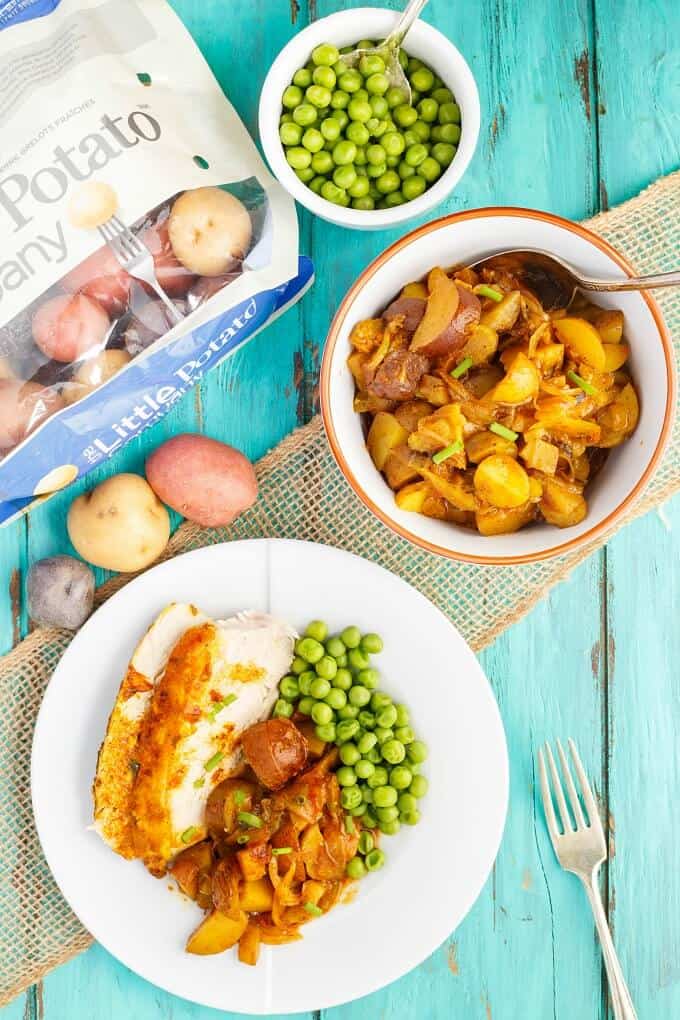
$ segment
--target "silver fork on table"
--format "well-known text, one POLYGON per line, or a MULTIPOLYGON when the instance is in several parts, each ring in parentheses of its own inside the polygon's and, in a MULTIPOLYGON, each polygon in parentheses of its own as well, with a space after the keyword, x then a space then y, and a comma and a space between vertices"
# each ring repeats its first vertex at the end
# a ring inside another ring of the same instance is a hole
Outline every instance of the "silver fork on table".
POLYGON ((104 223, 97 227, 102 237, 112 250, 117 260, 127 273, 150 286, 165 305, 175 325, 182 320, 182 316, 161 286, 156 275, 153 257, 150 251, 118 216, 113 215, 104 223))
POLYGON ((544 744, 554 792, 562 824, 561 833, 556 817, 543 749, 538 749, 539 777, 547 825, 555 853, 562 867, 576 875, 583 883, 593 914, 602 950, 609 985, 611 1002, 615 1020, 638 1020, 616 952, 607 921, 598 885, 598 876, 601 865, 607 857, 605 836, 594 797, 573 740, 569 739, 568 743, 587 817, 584 814, 562 744, 557 740, 557 749, 572 811, 574 826, 568 810, 562 785, 549 744, 544 744))

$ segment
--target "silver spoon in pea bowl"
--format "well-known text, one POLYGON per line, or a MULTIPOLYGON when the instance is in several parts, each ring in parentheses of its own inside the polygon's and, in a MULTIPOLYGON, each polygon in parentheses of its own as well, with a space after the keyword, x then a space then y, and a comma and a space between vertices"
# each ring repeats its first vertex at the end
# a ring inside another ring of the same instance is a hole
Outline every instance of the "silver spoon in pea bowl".
POLYGON ((408 105, 412 105, 412 92, 410 84, 400 62, 399 55, 401 46, 405 37, 413 24, 429 0, 410 0, 399 18, 395 27, 385 40, 376 47, 357 49, 345 54, 340 54, 340 60, 349 67, 355 67, 363 57, 370 57, 377 56, 382 60, 385 67, 384 73, 387 77, 391 87, 396 87, 402 90, 407 98, 408 105))
POLYGON ((541 249, 511 249, 484 256, 469 267, 476 270, 483 268, 507 270, 522 278, 539 299, 546 310, 567 307, 578 290, 600 292, 614 292, 642 290, 680 285, 680 270, 637 277, 625 277, 618 279, 601 279, 588 276, 578 271, 568 262, 541 249))

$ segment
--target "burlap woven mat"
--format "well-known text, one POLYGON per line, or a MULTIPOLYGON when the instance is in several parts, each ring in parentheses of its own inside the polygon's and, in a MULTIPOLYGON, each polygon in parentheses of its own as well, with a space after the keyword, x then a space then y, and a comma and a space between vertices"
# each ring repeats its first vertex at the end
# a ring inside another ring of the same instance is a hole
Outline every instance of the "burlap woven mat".
MULTIPOLYGON (((173 536, 165 557, 204 545, 229 540, 264 536, 297 538, 339 546, 379 563, 407 579, 445 612, 477 651, 516 621, 604 540, 563 557, 525 566, 487 567, 450 562, 414 548, 381 525, 359 502, 336 467, 326 443, 319 418, 296 431, 259 462, 260 495, 256 505, 228 529, 206 530, 187 522, 173 536)), ((34 632, 0 662, 0 1006, 92 941, 62 898, 41 853, 32 818, 30 794, 30 758, 33 727, 43 691, 71 635, 45 628, 34 632)), ((668 270, 680 263, 680 170, 656 183, 634 199, 589 221, 587 225, 620 250, 642 274, 668 270)), ((680 487, 680 425, 676 419, 668 451, 647 490, 627 514, 628 521, 664 501, 680 487)), ((677 353, 680 346, 680 288, 657 292, 677 353)), ((130 578, 112 579, 97 592, 101 602, 130 578)))

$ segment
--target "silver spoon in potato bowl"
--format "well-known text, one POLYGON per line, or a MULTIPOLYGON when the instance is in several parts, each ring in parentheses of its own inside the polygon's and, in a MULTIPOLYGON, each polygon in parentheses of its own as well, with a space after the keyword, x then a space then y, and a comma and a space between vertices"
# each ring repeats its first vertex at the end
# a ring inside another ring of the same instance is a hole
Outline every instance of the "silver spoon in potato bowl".
POLYGON ((577 291, 614 292, 642 290, 680 285, 680 270, 637 277, 626 277, 618 279, 601 279, 588 276, 578 271, 567 261, 539 249, 511 249, 495 253, 477 260, 469 267, 476 270, 483 268, 506 270, 522 278, 539 299, 546 310, 568 307, 577 291))
POLYGON ((406 94, 408 106, 412 104, 412 93, 410 84, 406 76, 399 59, 399 54, 401 46, 405 37, 429 0, 410 0, 397 22, 395 27, 385 40, 375 47, 354 50, 348 53, 340 55, 340 60, 349 67, 355 67, 364 56, 379 56, 385 65, 385 72, 391 87, 398 87, 406 94))

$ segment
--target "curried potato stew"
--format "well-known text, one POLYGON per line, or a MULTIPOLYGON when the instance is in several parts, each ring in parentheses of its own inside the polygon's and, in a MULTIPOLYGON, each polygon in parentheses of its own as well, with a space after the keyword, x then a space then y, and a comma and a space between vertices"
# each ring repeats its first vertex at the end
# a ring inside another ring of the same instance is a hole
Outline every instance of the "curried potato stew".
POLYGON ((586 488, 603 464, 609 450, 631 436, 639 418, 638 398, 626 365, 630 349, 623 339, 623 312, 589 304, 579 292, 565 306, 548 310, 511 263, 491 268, 446 270, 435 266, 424 281, 409 283, 378 318, 361 321, 353 327, 348 365, 356 383, 354 410, 368 418, 367 445, 371 458, 395 494, 400 509, 477 529, 483 536, 510 533, 539 520, 563 528, 579 524, 587 514, 586 488))

